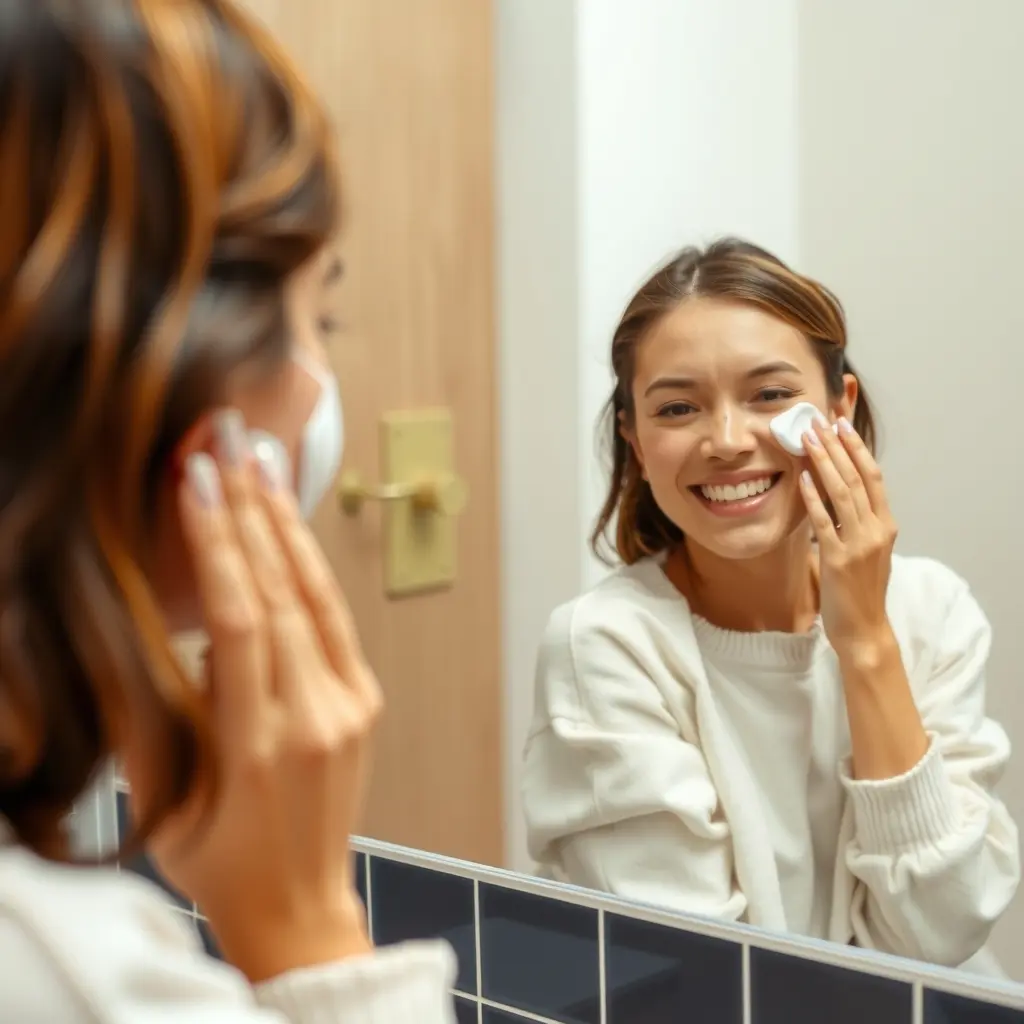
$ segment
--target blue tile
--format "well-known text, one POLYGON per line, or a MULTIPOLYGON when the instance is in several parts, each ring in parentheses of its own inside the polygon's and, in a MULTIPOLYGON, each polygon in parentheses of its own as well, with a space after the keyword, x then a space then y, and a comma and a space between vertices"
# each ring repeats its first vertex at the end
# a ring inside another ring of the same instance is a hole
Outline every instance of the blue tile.
POLYGON ((681 1007, 685 1007, 687 1024, 742 1024, 742 947, 738 944, 614 915, 605 916, 606 996, 608 1005, 607 1024, 665 1024, 678 1020, 681 1007))
POLYGON ((596 1024, 600 1019, 598 931, 597 911, 548 898, 482 884, 480 890, 482 985, 485 999, 533 1013, 567 1024, 596 1024))
POLYGON ((1024 1024, 1024 1011, 979 1002, 962 997, 930 990, 924 990, 924 1024, 1024 1024))
POLYGON ((457 997, 455 999, 455 1010, 456 1024, 478 1024, 478 1007, 477 1003, 471 1000, 457 997))
POLYGON ((366 864, 367 858, 365 854, 358 852, 354 856, 354 862, 353 869, 356 889, 365 908, 367 902, 366 897, 366 864))
POLYGON ((216 959, 223 959, 222 955, 210 928, 208 921, 204 918, 199 918, 197 922, 199 935, 205 949, 208 954, 216 959))
MULTIPOLYGON (((159 886, 177 906, 189 910, 193 909, 192 901, 180 894, 163 878, 145 853, 140 853, 129 860, 121 863, 121 867, 149 880, 159 886)), ((117 813, 118 845, 120 846, 131 833, 131 821, 128 795, 119 791, 116 795, 117 813)))
POLYGON ((831 965, 752 948, 750 954, 752 1016, 754 1024, 837 1024, 910 1024, 912 1009, 912 990, 909 984, 831 965))
POLYGON ((520 1015, 499 1010, 493 1008, 485 1007, 483 1011, 483 1024, 531 1024, 531 1018, 524 1017, 520 1015))
POLYGON ((472 880, 376 857, 370 859, 371 877, 372 935, 376 943, 384 945, 414 939, 439 937, 446 939, 455 950, 458 960, 456 989, 477 996, 474 889, 472 880))

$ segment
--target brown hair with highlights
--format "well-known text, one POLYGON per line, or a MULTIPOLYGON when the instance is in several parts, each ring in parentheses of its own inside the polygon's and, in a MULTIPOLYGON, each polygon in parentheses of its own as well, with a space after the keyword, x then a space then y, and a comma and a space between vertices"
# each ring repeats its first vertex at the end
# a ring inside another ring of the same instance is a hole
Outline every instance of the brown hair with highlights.
MULTIPOLYGON (((602 422, 612 452, 609 489, 590 540, 595 553, 606 559, 609 546, 626 565, 676 547, 684 540, 681 530, 659 509, 630 445, 623 435, 621 427, 633 425, 635 413, 632 391, 638 347, 662 318, 689 298, 704 297, 732 301, 757 308, 799 330, 811 343, 823 369, 829 394, 838 399, 844 392, 843 374, 854 373, 846 353, 847 331, 844 312, 838 299, 823 285, 796 272, 772 254, 743 240, 725 237, 706 248, 687 247, 658 269, 642 286, 629 303, 615 331, 610 358, 616 382, 602 422)), ((875 450, 877 431, 871 404, 862 381, 852 423, 871 451, 875 450)))
POLYGON ((227 0, 16 0, 0 5, 0 809, 22 843, 50 857, 66 853, 61 822, 107 757, 121 748, 128 709, 158 781, 135 844, 184 799, 212 760, 199 699, 172 651, 163 618, 144 571, 154 497, 177 443, 202 414, 224 400, 228 375, 245 364, 272 373, 288 354, 283 285, 327 242, 339 219, 335 161, 324 111, 266 31, 227 0))

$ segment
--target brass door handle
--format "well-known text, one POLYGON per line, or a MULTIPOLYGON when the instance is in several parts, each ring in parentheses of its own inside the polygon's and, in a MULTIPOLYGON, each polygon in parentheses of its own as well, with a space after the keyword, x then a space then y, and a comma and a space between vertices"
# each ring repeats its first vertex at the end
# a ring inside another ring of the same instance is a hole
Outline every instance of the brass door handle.
POLYGON ((372 500, 384 502, 409 501, 415 511, 422 514, 433 513, 448 517, 459 515, 464 508, 468 497, 468 489, 464 481, 452 474, 437 475, 420 480, 376 485, 368 485, 356 470, 342 474, 338 490, 338 497, 342 510, 349 516, 358 515, 366 501, 372 500))

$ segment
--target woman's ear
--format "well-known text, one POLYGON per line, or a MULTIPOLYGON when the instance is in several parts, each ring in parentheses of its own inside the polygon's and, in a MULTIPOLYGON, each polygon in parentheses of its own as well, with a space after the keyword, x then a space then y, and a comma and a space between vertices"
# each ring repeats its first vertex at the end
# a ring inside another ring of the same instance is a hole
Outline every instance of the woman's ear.
POLYGON ((212 413, 207 412, 202 415, 183 435, 174 449, 171 461, 171 470, 174 482, 177 483, 183 477, 185 464, 189 456, 198 452, 212 452, 213 438, 212 413))
POLYGON ((853 374, 848 373, 843 375, 843 395, 835 405, 837 417, 843 416, 852 423, 859 395, 859 382, 853 374))
POLYGON ((647 475, 642 452, 637 439, 635 428, 629 425, 625 412, 621 410, 618 414, 618 429, 619 433, 631 449, 639 467, 642 479, 647 480, 647 475))

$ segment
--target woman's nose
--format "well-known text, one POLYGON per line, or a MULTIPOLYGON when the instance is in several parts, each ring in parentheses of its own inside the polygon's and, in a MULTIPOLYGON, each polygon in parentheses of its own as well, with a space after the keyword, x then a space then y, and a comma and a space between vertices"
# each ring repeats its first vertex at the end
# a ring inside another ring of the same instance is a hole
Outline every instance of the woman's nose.
POLYGON ((726 409, 715 415, 712 419, 706 445, 706 455, 710 457, 725 458, 734 458, 738 455, 753 450, 756 445, 756 439, 748 418, 736 410, 726 409))

